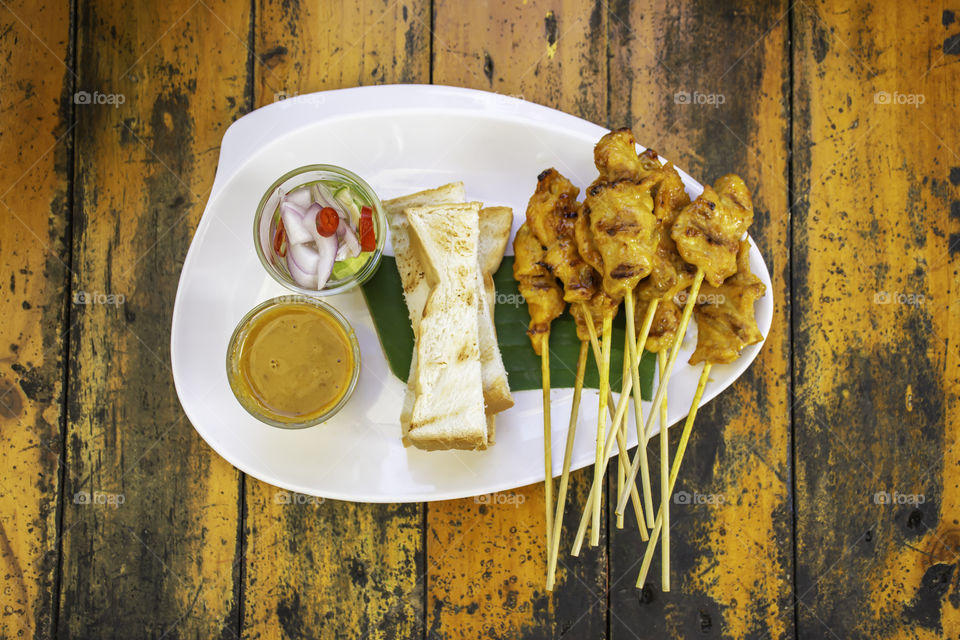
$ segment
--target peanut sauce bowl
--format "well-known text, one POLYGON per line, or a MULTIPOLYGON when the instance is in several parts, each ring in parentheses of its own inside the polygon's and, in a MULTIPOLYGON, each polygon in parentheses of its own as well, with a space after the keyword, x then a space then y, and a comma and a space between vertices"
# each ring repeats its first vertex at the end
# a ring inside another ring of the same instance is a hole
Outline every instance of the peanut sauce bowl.
MULTIPOLYGON (((424 85, 387 85, 322 92, 266 106, 233 122, 223 138, 218 169, 208 202, 184 263, 174 308, 171 335, 171 360, 177 394, 188 418, 208 444, 235 467, 277 487, 310 495, 360 502, 417 502, 458 498, 501 491, 544 481, 541 391, 516 391, 514 408, 497 415, 496 444, 484 451, 423 451, 402 446, 399 415, 407 385, 391 372, 360 287, 323 299, 352 325, 363 360, 351 398, 319 428, 278 430, 250 415, 233 393, 223 360, 235 328, 252 307, 288 291, 265 271, 248 236, 251 220, 267 185, 290 170, 320 162, 349 167, 384 199, 463 180, 468 199, 513 207, 515 232, 523 221, 526 206, 541 171, 553 165, 582 190, 594 180, 593 145, 607 130, 591 122, 510 96, 459 88, 424 85)), ((668 386, 668 424, 677 424, 689 410, 703 366, 686 364, 696 343, 696 328, 692 322, 668 386)), ((584 388, 571 469, 594 464, 598 391, 584 388)), ((764 343, 747 346, 735 363, 714 366, 700 404, 706 403, 733 383, 749 367, 764 343)), ((770 276, 756 242, 751 240, 750 268, 767 288, 755 305, 758 328, 767 337, 775 310, 770 276)), ((553 451, 563 451, 573 389, 552 388, 553 451)), ((703 186, 681 171, 688 195, 696 198, 703 186)), ((554 456, 553 475, 560 474, 563 456, 554 456)), ((636 434, 629 428, 629 447, 637 446, 636 434)), ((388 234, 383 255, 393 255, 388 234)), ((405 312, 395 322, 409 323, 405 312)), ((676 150, 662 149, 669 158, 676 150)))

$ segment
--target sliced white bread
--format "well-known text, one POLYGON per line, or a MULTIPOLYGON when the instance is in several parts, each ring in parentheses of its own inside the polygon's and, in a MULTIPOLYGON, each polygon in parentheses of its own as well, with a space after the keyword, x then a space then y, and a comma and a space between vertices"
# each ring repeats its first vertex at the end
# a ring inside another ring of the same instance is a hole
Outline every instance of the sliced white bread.
POLYGON ((487 420, 485 416, 480 357, 478 319, 482 302, 482 290, 478 278, 477 240, 479 233, 479 202, 421 207, 410 207, 405 210, 410 229, 411 245, 418 252, 429 289, 415 349, 417 361, 410 380, 415 396, 406 438, 412 445, 425 449, 478 449, 488 445, 487 420))
MULTIPOLYGON (((488 416, 488 444, 492 444, 495 436, 495 422, 492 414, 514 406, 498 345, 493 320, 495 292, 492 274, 500 265, 510 234, 513 213, 509 207, 487 207, 479 211, 478 262, 482 276, 484 300, 489 313, 478 313, 478 323, 485 402, 485 410, 488 416)), ((462 203, 465 196, 463 183, 459 182, 389 200, 383 203, 391 233, 391 239, 415 337, 419 336, 419 326, 429 289, 424 274, 424 267, 411 242, 409 224, 402 208, 440 204, 462 203)), ((409 382, 417 365, 417 349, 413 350, 410 373, 400 419, 405 435, 409 429, 415 393, 409 382)))

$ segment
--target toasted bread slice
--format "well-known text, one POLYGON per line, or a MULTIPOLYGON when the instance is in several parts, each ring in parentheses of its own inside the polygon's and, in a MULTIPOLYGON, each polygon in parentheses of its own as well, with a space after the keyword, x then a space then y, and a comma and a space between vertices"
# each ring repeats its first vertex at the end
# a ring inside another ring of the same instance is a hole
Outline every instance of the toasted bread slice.
MULTIPOLYGON (((390 231, 392 246, 403 288, 409 316, 416 342, 419 332, 419 327, 429 290, 420 259, 411 243, 409 224, 404 212, 404 208, 429 205, 461 203, 465 201, 465 190, 462 182, 455 182, 436 188, 402 196, 382 202, 390 231)), ((404 435, 409 428, 411 413, 413 408, 414 392, 410 385, 417 362, 417 351, 414 347, 408 379, 408 386, 402 407, 400 419, 404 435)), ((409 444, 405 438, 404 445, 409 444)))
POLYGON ((483 305, 477 254, 477 240, 479 233, 479 202, 421 207, 410 207, 405 210, 410 229, 411 245, 418 252, 429 291, 420 324, 416 347, 417 361, 411 380, 415 396, 406 438, 415 446, 427 449, 448 448, 477 449, 488 445, 488 427, 485 412, 480 358, 478 318, 483 305))
POLYGON ((509 239, 513 221, 513 212, 510 207, 500 206, 492 206, 481 209, 480 213, 478 253, 480 257, 480 268, 482 273, 489 274, 496 272, 500 265, 509 239))
MULTIPOLYGON (((484 297, 490 318, 478 317, 478 323, 483 323, 480 343, 487 415, 507 409, 514 404, 509 388, 493 325, 493 315, 495 304, 495 292, 492 273, 498 268, 505 250, 512 223, 512 210, 507 207, 489 207, 480 210, 479 219, 478 260, 482 274, 484 297)), ((392 244, 415 337, 419 336, 419 326, 429 289, 425 278, 423 265, 411 243, 409 225, 402 208, 420 206, 463 202, 465 195, 463 183, 459 182, 385 201, 384 206, 391 232, 392 244)), ((415 393, 409 383, 417 364, 417 350, 414 348, 407 391, 401 412, 400 421, 405 434, 409 428, 415 393)), ((490 434, 494 433, 494 424, 490 420, 490 434)))
POLYGON ((429 288, 424 280, 423 268, 415 252, 410 245, 410 236, 408 223, 404 213, 404 208, 431 205, 461 203, 465 201, 465 190, 462 182, 455 182, 433 189, 419 192, 388 200, 382 203, 390 231, 392 245, 403 287, 411 324, 416 337, 429 288))

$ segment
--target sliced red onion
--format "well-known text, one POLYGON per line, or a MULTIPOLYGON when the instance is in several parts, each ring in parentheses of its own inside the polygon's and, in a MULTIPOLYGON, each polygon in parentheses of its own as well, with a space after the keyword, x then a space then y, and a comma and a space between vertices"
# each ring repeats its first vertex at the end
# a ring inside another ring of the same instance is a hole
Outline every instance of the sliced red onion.
POLYGON ((288 253, 301 271, 308 273, 316 273, 319 256, 316 246, 312 241, 312 236, 308 243, 292 245, 288 247, 288 253))
POLYGON ((337 235, 332 235, 328 237, 324 237, 316 232, 315 238, 318 255, 318 259, 316 275, 316 288, 319 290, 323 288, 328 280, 332 272, 334 264, 337 258, 338 248, 337 235))
POLYGON ((287 257, 287 266, 290 273, 295 282, 301 286, 308 289, 318 289, 317 284, 317 278, 316 273, 311 272, 307 272, 301 269, 293 258, 293 252, 288 250, 287 257))
POLYGON ((294 205, 288 203, 288 207, 283 207, 281 211, 281 217, 287 237, 289 246, 293 246, 311 242, 313 237, 307 226, 309 223, 304 220, 303 216, 296 213, 293 209, 294 205))
POLYGON ((302 186, 287 193, 285 197, 288 201, 305 210, 309 207, 313 200, 310 188, 306 186, 302 186))
POLYGON ((340 248, 345 250, 343 257, 337 257, 341 259, 359 256, 361 251, 361 247, 358 239, 349 224, 343 223, 337 227, 337 236, 340 241, 340 248))
POLYGON ((314 183, 311 188, 314 202, 319 204, 323 207, 330 207, 335 209, 342 216, 336 200, 328 189, 320 183, 314 183))
POLYGON ((305 209, 285 198, 282 198, 280 204, 281 213, 287 211, 296 214, 302 218, 305 214, 306 209, 305 209))

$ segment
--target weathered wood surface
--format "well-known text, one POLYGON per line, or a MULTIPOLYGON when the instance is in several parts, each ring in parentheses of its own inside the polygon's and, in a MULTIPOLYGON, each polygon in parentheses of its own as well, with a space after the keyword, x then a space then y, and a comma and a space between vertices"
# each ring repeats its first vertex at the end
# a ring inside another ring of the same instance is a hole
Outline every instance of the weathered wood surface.
POLYGON ((562 0, 297 2, 174 1, 139 5, 100 0, 70 6, 4 2, 0 8, 0 243, 3 350, 0 388, 0 637, 362 637, 629 638, 635 637, 955 639, 960 628, 960 532, 958 465, 960 174, 956 65, 960 49, 959 11, 928 3, 783 3, 734 8, 690 1, 677 4, 562 0), (253 107, 306 92, 372 83, 434 81, 519 95, 609 126, 632 126, 638 138, 704 181, 737 170, 755 189, 757 216, 752 232, 771 269, 777 311, 766 347, 743 379, 701 411, 677 490, 724 503, 673 505, 673 592, 660 593, 658 560, 645 591, 633 589, 642 546, 635 531, 606 528, 601 547, 573 559, 566 553, 591 480, 589 471, 574 474, 556 593, 543 592, 543 496, 540 484, 493 497, 419 505, 377 506, 283 498, 278 490, 235 471, 200 440, 181 413, 169 376, 168 330, 179 269, 212 182, 220 138, 231 121, 253 107), (91 104, 73 103, 75 90, 91 94, 91 104), (98 105, 94 90, 123 103, 98 105))
MULTIPOLYGON (((632 126, 637 138, 707 184, 729 172, 741 174, 754 193, 755 221, 750 231, 769 266, 776 309, 768 339, 756 362, 734 385, 700 411, 671 503, 671 592, 661 592, 659 550, 642 593, 635 588, 643 545, 634 529, 617 530, 611 538, 611 634, 614 639, 631 638, 643 629, 654 637, 793 638, 792 567, 792 512, 790 448, 790 279, 788 182, 789 104, 784 95, 789 86, 788 3, 759 3, 737 10, 699 2, 676 4, 660 2, 652 9, 633 2, 616 5, 611 20, 611 126, 632 126)), ((659 444, 655 438, 648 449, 652 468, 659 469, 659 444)), ((681 424, 670 430, 670 455, 676 451, 681 424)), ((655 474, 654 494, 659 505, 659 474, 655 474)))
POLYGON ((4 470, 0 498, 0 637, 50 637, 56 617, 55 585, 57 578, 58 547, 56 520, 61 492, 62 431, 66 328, 66 303, 69 284, 69 184, 72 135, 70 121, 73 75, 71 71, 70 9, 67 4, 42 8, 31 2, 12 2, 0 7, 0 57, 4 69, 0 89, 0 233, 0 400, 0 467, 4 470))
MULTIPOLYGON (((585 550, 577 560, 568 554, 592 479, 592 469, 573 473, 559 558, 557 584, 552 595, 544 588, 546 556, 543 483, 489 496, 429 504, 427 508, 427 629, 429 638, 491 637, 498 638, 606 637, 606 536, 598 548, 585 550)), ((601 3, 520 0, 506 3, 479 3, 437 2, 434 26, 434 82, 499 92, 561 109, 604 125, 606 118, 606 13, 601 3)), ((553 415, 555 429, 566 429, 568 415, 553 415)), ((583 402, 596 402, 597 392, 585 392, 583 402)), ((562 460, 562 449, 555 449, 555 464, 562 460)), ((531 194, 536 184, 536 175, 530 175, 531 194)), ((528 426, 541 432, 543 426, 534 422, 528 426)))
POLYGON ((144 6, 140 12, 127 2, 106 0, 79 4, 77 20, 77 89, 92 96, 87 104, 75 104, 76 156, 72 226, 73 293, 85 292, 87 304, 72 303, 63 525, 59 633, 64 637, 227 637, 237 632, 239 598, 239 473, 209 448, 185 419, 173 388, 168 348, 171 310, 182 262, 212 182, 217 146, 228 124, 248 109, 245 35, 249 24, 249 8, 234 3, 171 1, 144 6), (96 95, 113 96, 112 102, 100 102, 96 95))
POLYGON ((956 71, 960 56, 960 23, 941 3, 815 3, 799 5, 794 17, 795 57, 794 183, 796 203, 794 223, 795 381, 798 636, 802 638, 955 638, 960 630, 960 593, 957 586, 960 545, 960 460, 958 456, 958 382, 960 206, 960 139, 956 71))
MULTIPOLYGON (((243 615, 243 636, 253 638, 413 638, 423 636, 425 571, 423 549, 423 506, 418 504, 391 505, 363 504, 295 498, 286 503, 280 490, 248 476, 245 481, 243 615)), ((429 81, 429 3, 419 0, 385 3, 380 0, 317 3, 257 2, 254 59, 254 99, 257 106, 305 93, 368 84, 429 81)))

